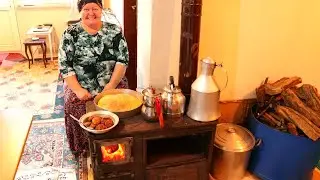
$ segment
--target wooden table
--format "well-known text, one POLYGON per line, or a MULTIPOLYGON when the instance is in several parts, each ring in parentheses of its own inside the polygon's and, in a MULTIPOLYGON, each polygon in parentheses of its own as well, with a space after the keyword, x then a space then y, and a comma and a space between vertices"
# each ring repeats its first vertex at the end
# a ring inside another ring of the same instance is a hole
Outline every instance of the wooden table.
POLYGON ((50 54, 51 61, 53 62, 53 53, 54 49, 53 47, 57 45, 55 45, 56 43, 54 33, 54 27, 52 26, 48 27, 46 26, 42 28, 44 29, 31 28, 28 30, 26 34, 31 38, 32 37, 38 37, 45 36, 47 37, 49 42, 48 41, 49 46, 50 54), (46 29, 48 30, 43 30, 46 29))
POLYGON ((32 114, 30 111, 19 109, 12 109, 0 111, 0 180, 10 180, 14 179, 24 147, 32 121, 32 114))
POLYGON ((42 58, 44 63, 45 69, 46 67, 46 62, 47 64, 46 55, 46 40, 44 39, 33 40, 30 38, 29 38, 24 41, 25 51, 25 53, 29 63, 29 70, 30 68, 30 63, 31 61, 33 65, 34 57, 33 59, 32 47, 35 46, 40 46, 42 50, 43 54, 43 58, 42 58), (30 56, 29 58, 28 51, 29 49, 30 56))

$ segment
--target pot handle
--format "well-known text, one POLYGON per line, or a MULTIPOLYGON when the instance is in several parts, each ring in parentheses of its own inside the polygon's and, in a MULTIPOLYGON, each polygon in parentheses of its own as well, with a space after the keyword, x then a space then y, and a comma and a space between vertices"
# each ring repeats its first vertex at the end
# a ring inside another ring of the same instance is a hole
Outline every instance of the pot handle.
POLYGON ((262 143, 262 139, 258 138, 257 140, 256 138, 255 147, 255 148, 260 147, 262 143))
POLYGON ((225 74, 226 76, 226 81, 224 87, 219 91, 222 91, 226 89, 229 79, 228 81, 228 73, 226 69, 224 68, 222 63, 218 64, 216 64, 216 66, 221 68, 225 74))

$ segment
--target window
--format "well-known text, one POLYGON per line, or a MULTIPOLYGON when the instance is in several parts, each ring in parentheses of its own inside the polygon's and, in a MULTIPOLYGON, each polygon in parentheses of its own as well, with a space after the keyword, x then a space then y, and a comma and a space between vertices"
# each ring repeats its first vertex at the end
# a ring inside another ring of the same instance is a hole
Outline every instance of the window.
POLYGON ((0 7, 10 7, 10 1, 8 0, 0 0, 0 7))

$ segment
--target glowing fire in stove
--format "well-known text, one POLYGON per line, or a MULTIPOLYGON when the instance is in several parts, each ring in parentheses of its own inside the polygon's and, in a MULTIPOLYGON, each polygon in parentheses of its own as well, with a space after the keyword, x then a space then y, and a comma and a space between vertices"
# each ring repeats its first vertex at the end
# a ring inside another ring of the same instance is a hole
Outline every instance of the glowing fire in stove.
POLYGON ((113 144, 115 145, 101 146, 102 158, 102 162, 107 163, 107 162, 111 162, 125 160, 125 145, 121 144, 113 144))

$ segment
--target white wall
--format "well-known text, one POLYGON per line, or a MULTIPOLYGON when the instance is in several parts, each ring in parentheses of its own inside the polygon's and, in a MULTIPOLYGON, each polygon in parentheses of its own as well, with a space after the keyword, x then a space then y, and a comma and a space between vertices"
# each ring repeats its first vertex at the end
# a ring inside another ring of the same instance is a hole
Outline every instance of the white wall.
POLYGON ((118 19, 122 27, 124 28, 124 12, 123 14, 124 8, 123 10, 124 4, 124 0, 110 0, 110 7, 118 19))
POLYGON ((169 76, 173 75, 177 84, 178 82, 179 54, 180 39, 181 1, 165 0, 138 0, 138 57, 137 61, 138 67, 137 74, 138 82, 138 89, 142 89, 151 85, 155 87, 162 88, 168 83, 169 76))
POLYGON ((152 9, 153 1, 147 0, 138 0, 138 5, 137 12, 138 10, 137 21, 137 40, 138 38, 137 45, 137 89, 140 90, 144 88, 145 87, 149 86, 150 78, 150 73, 151 45, 152 25, 151 27, 152 19, 152 9))

